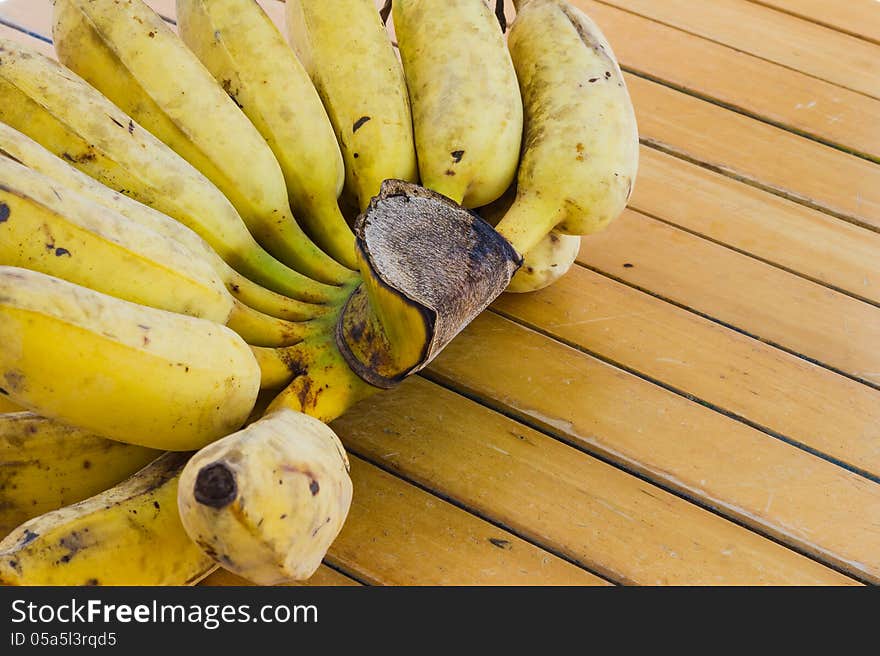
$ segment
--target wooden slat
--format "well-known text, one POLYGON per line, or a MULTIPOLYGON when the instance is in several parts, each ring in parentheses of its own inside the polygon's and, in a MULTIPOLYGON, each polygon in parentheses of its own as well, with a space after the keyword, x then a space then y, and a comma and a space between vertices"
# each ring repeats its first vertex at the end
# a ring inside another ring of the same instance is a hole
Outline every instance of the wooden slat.
POLYGON ((760 185, 765 188, 880 230, 880 167, 876 164, 775 127, 639 77, 625 74, 636 112, 640 135, 643 141, 760 185))
POLYGON ((782 541, 876 582, 880 579, 880 485, 714 411, 500 317, 485 312, 448 346, 431 365, 429 375, 513 416, 524 419, 554 435, 648 477, 652 481, 696 499, 749 526, 758 527, 782 541))
POLYGON ((880 234, 839 220, 824 213, 785 199, 643 145, 641 149, 638 177, 630 203, 631 207, 815 280, 876 303, 880 302, 880 234))
POLYGON ((819 285, 630 210, 626 211, 604 231, 585 238, 577 261, 677 303, 867 382, 880 385, 880 310, 876 307, 819 285))
POLYGON ((541 544, 548 544, 558 551, 620 582, 639 584, 747 584, 850 584, 845 577, 777 544, 641 480, 420 378, 413 378, 395 390, 360 405, 333 425, 348 449, 384 463, 422 485, 433 488, 541 544))
POLYGON ((880 8, 876 0, 846 0, 832 4, 825 0, 752 0, 752 1, 834 29, 880 44, 880 8))
MULTIPOLYGON (((691 0, 600 0, 607 4, 619 7, 704 37, 852 90, 880 98, 880 46, 744 0, 713 0, 709 2, 695 2, 691 0)), ((834 12, 832 6, 828 4, 828 12, 834 12)))
MULTIPOLYGON (((308 580, 289 584, 293 586, 357 586, 362 585, 353 579, 325 565, 321 565, 317 571, 308 580)), ((199 583, 204 586, 251 586, 253 583, 222 568, 218 569, 199 583)))
POLYGON ((634 72, 646 75, 785 127, 880 161, 880 101, 699 37, 593 0, 579 0, 578 4, 595 20, 609 40, 622 65, 634 72))
POLYGON ((535 294, 505 294, 492 306, 509 317, 696 398, 785 437, 880 478, 880 391, 846 378, 588 270, 576 267, 550 287, 535 294))
POLYGON ((606 581, 505 531, 399 479, 356 457, 351 457, 351 473, 355 492, 349 516, 340 534, 328 553, 326 561, 366 582, 384 585, 608 585, 606 581))

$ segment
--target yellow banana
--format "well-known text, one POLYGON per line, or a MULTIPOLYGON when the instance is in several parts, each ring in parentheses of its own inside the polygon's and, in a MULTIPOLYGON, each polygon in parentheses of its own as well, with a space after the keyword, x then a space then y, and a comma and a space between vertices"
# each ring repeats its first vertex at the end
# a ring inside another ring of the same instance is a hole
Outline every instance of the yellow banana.
POLYGON ((308 578, 317 568, 330 545, 340 531, 351 504, 352 484, 348 474, 348 461, 341 443, 331 429, 320 421, 302 413, 283 409, 274 411, 241 431, 205 447, 192 458, 182 472, 178 488, 178 503, 185 530, 204 551, 226 568, 258 584, 266 585, 308 578))
MULTIPOLYGON (((522 265, 513 276, 505 292, 524 293, 539 290, 552 284, 566 273, 572 266, 580 250, 581 240, 579 236, 562 234, 553 230, 523 255, 522 265)), ((480 215, 493 225, 497 224, 509 210, 516 196, 516 190, 513 185, 507 192, 494 202, 479 209, 480 215)))
POLYGON ((105 439, 72 426, 28 412, 0 413, 0 536, 4 536, 17 525, 36 516, 82 500, 115 485, 140 469, 160 455, 159 451, 143 447, 105 439))
POLYGON ((334 284, 350 281, 355 275, 318 249, 301 230, 292 215, 280 166, 263 138, 195 56, 164 21, 141 0, 55 0, 53 34, 58 58, 214 182, 233 204, 258 242, 282 261, 315 280, 334 284))
POLYGON ((346 175, 345 188, 363 211, 379 190, 384 179, 416 180, 418 176, 409 102, 403 73, 373 0, 288 0, 285 6, 290 41, 312 79, 328 113, 344 158, 346 175))
POLYGON ((6 157, 0 157, 0 211, 6 216, 0 223, 0 264, 32 269, 135 303, 210 320, 231 327, 250 343, 265 346, 279 346, 299 342, 310 330, 308 323, 294 323, 262 314, 242 304, 230 294, 211 266, 176 241, 141 225, 131 223, 123 216, 6 157))
POLYGON ((7 585, 178 585, 195 583, 213 570, 216 566, 188 537, 181 525, 176 506, 178 476, 190 455, 186 453, 166 453, 119 485, 76 504, 44 514, 21 525, 0 542, 0 582, 7 585))
POLYGON ((552 284, 566 273, 572 266, 579 252, 581 244, 581 238, 576 235, 567 235, 552 231, 524 255, 522 265, 513 277, 506 290, 507 292, 522 293, 539 290, 552 284))
POLYGON ((9 399, 7 395, 0 393, 0 415, 20 412, 24 410, 22 407, 14 403, 9 399))
POLYGON ((523 125, 523 111, 516 75, 496 17, 483 0, 393 0, 393 20, 411 102, 418 164, 422 185, 445 195, 467 207, 479 207, 494 201, 510 186, 517 169, 523 125))
POLYGON ((515 252, 484 222, 446 197, 401 181, 386 181, 356 226, 358 260, 364 282, 340 311, 335 329, 284 349, 257 350, 262 370, 278 372, 279 381, 293 379, 270 404, 263 419, 201 451, 188 465, 178 491, 182 522, 192 538, 225 567, 257 583, 275 583, 308 576, 314 570, 344 520, 350 498, 349 481, 343 470, 345 456, 331 432, 316 437, 302 413, 328 423, 359 401, 424 367, 455 334, 505 288, 516 265, 515 252), (435 268, 417 265, 428 260, 443 264, 435 268), (329 480, 329 495, 322 496, 329 480))
POLYGON ((0 122, 0 157, 5 157, 47 176, 61 185, 117 212, 133 223, 161 234, 189 251, 191 257, 204 261, 223 281, 228 291, 239 300, 256 309, 276 317, 295 321, 311 319, 326 314, 332 307, 305 303, 289 298, 259 286, 232 269, 202 238, 181 223, 100 183, 53 154, 24 134, 0 122))
POLYGON ((177 0, 178 29, 182 39, 210 71, 266 140, 280 164, 294 211, 308 233, 323 250, 350 269, 357 269, 354 247, 355 238, 336 204, 344 181, 344 165, 334 132, 320 99, 307 73, 278 29, 255 0, 177 0))
POLYGON ((0 385, 15 404, 106 437, 164 450, 188 450, 198 448, 241 427, 253 406, 260 386, 260 370, 250 348, 235 332, 212 322, 134 304, 40 273, 13 267, 0 268, 0 385))
POLYGON ((346 290, 316 282, 286 267, 263 250, 252 237, 233 206, 209 180, 74 73, 33 49, 0 37, 0 120, 34 139, 50 151, 106 185, 176 219, 199 234, 234 268, 253 280, 279 292, 304 301, 326 303, 348 296, 346 290))
POLYGON ((517 197, 509 212, 496 226, 519 253, 527 253, 554 228, 562 234, 581 235, 601 230, 622 211, 630 195, 638 167, 638 134, 634 112, 619 66, 607 41, 598 28, 584 13, 562 0, 531 0, 522 6, 509 33, 508 44, 519 82, 524 106, 524 128, 523 151, 517 178, 517 197))

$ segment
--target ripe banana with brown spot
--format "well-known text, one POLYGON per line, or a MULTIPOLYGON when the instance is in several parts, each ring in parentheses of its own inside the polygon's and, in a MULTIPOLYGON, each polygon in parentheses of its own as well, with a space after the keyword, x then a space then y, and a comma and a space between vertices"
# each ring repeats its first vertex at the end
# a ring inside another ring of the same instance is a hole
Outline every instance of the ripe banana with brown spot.
POLYGON ((235 332, 214 322, 133 304, 35 271, 0 265, 0 386, 14 403, 45 416, 74 425, 108 438, 165 450, 194 450, 239 428, 249 415, 259 391, 261 372, 250 348, 235 332))
POLYGON ((286 0, 286 17, 290 41, 310 76, 322 100, 334 129, 345 163, 345 190, 363 210, 380 191, 381 183, 387 179, 417 180, 418 174, 409 101, 403 72, 373 0, 286 0))
POLYGON ((228 199, 203 175, 77 75, 35 50, 0 37, 0 121, 26 134, 52 152, 104 184, 176 219, 202 236, 230 266, 255 281, 277 292, 308 302, 329 303, 344 299, 349 290, 319 283, 283 265, 259 246, 228 199))
POLYGON ((514 179, 519 160, 523 121, 522 104, 515 71, 496 17, 483 0, 393 0, 392 16, 411 102, 418 164, 422 185, 447 196, 467 207, 484 206, 502 195, 514 179))
POLYGON ((76 504, 46 513, 21 525, 0 542, 0 582, 7 585, 180 585, 196 583, 217 566, 189 538, 181 525, 176 503, 178 476, 191 454, 187 453, 166 453, 120 484, 76 504))
POLYGON ((286 264, 315 280, 336 284, 351 281, 355 275, 312 244, 292 216, 281 168, 262 136, 166 22, 141 0, 55 0, 53 34, 58 59, 98 89, 217 185, 238 211, 257 241, 286 264))
POLYGON ((508 44, 520 86, 524 110, 524 131, 523 150, 517 177, 517 198, 509 211, 496 228, 520 254, 527 254, 553 229, 565 235, 584 235, 600 230, 621 213, 630 195, 638 167, 638 136, 635 115, 619 66, 607 41, 597 26, 582 12, 563 0, 529 0, 521 5, 508 37, 508 44))
POLYGON ((9 399, 7 395, 0 393, 0 415, 10 413, 17 413, 25 410, 20 406, 14 403, 9 399))
POLYGON ((44 513, 78 502, 101 492, 132 475, 160 455, 159 451, 140 446, 109 440, 72 426, 28 412, 15 412, 0 415, 0 536, 4 536, 21 523, 44 513))
POLYGON ((226 568, 258 584, 267 585, 308 578, 318 567, 324 555, 344 523, 352 499, 352 484, 348 474, 348 461, 341 443, 331 429, 320 421, 305 414, 279 408, 241 431, 205 447, 192 458, 182 472, 178 489, 178 503, 185 530, 211 557, 226 568))
POLYGON ((518 260, 509 245, 483 221, 446 197, 402 181, 386 181, 356 225, 357 251, 364 282, 340 312, 335 330, 280 350, 256 349, 264 373, 274 367, 281 377, 294 378, 269 406, 264 419, 200 452, 188 466, 178 492, 183 524, 193 538, 225 567, 257 583, 274 583, 307 576, 313 571, 342 524, 350 501, 350 483, 344 472, 345 455, 332 433, 310 430, 304 414, 329 423, 359 401, 380 390, 393 387, 406 376, 424 367, 463 327, 506 287, 518 260), (450 264, 433 267, 421 266, 427 261, 450 264), (285 441, 279 438, 279 431, 290 432, 285 441))
POLYGON ((298 342, 312 330, 308 323, 294 323, 259 313, 240 302, 231 295, 210 264, 176 241, 139 224, 133 224, 125 217, 6 157, 0 157, 0 210, 5 218, 0 223, 0 264, 31 269, 75 283, 118 298, 160 309, 206 319, 229 326, 250 343, 263 346, 281 346, 298 342))
POLYGON ((337 201, 344 182, 344 164, 329 118, 307 73, 278 29, 255 0, 177 0, 178 28, 181 38, 213 75, 266 140, 280 164, 294 211, 306 231, 323 250, 350 269, 358 268, 354 250, 354 236, 340 211, 337 201))
POLYGON ((319 317, 330 311, 332 306, 310 304, 295 300, 259 286, 232 269, 202 238, 181 223, 149 207, 102 184, 53 154, 23 133, 0 122, 0 155, 45 175, 61 185, 120 214, 133 223, 159 233, 189 251, 190 256, 203 261, 214 270, 234 297, 257 310, 282 319, 298 321, 319 317))

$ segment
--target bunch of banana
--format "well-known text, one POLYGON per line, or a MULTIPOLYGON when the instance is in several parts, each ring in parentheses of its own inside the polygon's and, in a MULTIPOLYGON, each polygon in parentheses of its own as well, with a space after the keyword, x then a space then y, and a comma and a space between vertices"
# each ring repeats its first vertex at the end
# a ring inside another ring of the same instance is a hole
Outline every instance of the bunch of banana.
POLYGON ((310 576, 344 523, 353 494, 344 448, 326 425, 356 403, 418 371, 502 291, 526 291, 550 284, 572 264, 581 235, 599 229, 623 209, 635 175, 638 143, 632 108, 611 50, 594 24, 562 0, 521 1, 508 41, 484 0, 393 0, 399 61, 373 0, 287 0, 288 44, 255 0, 177 0, 179 36, 141 0, 55 0, 53 33, 60 64, 19 45, 0 41, 0 371, 0 505, 13 509, 0 525, 21 524, 0 543, 0 581, 18 584, 182 584, 198 581, 218 565, 265 585, 310 576), (34 481, 47 468, 53 483, 40 487, 34 481))

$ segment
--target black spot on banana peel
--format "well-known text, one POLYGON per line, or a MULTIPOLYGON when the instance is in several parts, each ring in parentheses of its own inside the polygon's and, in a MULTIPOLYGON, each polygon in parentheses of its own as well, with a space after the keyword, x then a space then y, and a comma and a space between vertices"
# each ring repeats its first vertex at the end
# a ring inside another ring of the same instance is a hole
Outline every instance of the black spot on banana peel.
POLYGON ((426 366, 455 336, 502 292, 521 263, 521 259, 508 242, 480 217, 446 197, 402 180, 385 180, 381 190, 355 224, 358 256, 364 281, 360 289, 349 298, 337 325, 337 344, 352 370, 372 385, 382 388, 392 387, 408 375, 426 366))
POLYGON ((221 508, 230 504, 235 498, 237 494, 237 487, 234 473, 227 465, 221 462, 215 462, 200 469, 197 476, 193 491, 195 499, 200 503, 215 508, 221 508))

